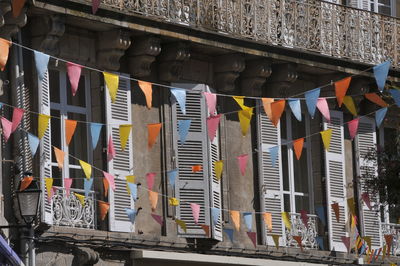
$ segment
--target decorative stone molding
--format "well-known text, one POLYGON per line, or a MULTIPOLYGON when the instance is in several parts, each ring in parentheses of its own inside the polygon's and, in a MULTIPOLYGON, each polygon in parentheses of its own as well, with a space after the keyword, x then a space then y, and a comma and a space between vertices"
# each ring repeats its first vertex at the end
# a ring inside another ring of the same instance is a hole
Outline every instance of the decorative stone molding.
POLYGON ((41 16, 32 18, 30 25, 31 25, 30 29, 32 41, 32 45, 34 49, 39 50, 43 52, 54 56, 58 56, 60 50, 59 45, 59 41, 61 37, 65 31, 65 21, 63 16, 57 15, 45 15, 41 16))
POLYGON ((262 87, 266 80, 271 74, 272 72, 270 60, 264 58, 258 59, 246 60, 246 65, 245 69, 241 74, 241 89, 243 95, 254 96, 262 96, 262 87))
POLYGON ((84 247, 78 247, 80 248, 76 248, 74 254, 76 254, 74 259, 73 262, 77 264, 75 265, 92 265, 96 264, 99 260, 99 253, 90 248, 84 247))
POLYGON ((151 65, 155 60, 157 55, 159 55, 161 51, 160 39, 156 37, 147 35, 146 36, 142 36, 135 39, 134 43, 128 52, 130 73, 136 77, 148 77, 151 73, 151 65))
POLYGON ((245 63, 244 56, 240 54, 228 54, 222 55, 217 57, 214 62, 214 83, 215 87, 218 91, 225 92, 233 92, 235 89, 235 81, 239 76, 241 72, 245 69, 245 63))
POLYGON ((26 8, 23 8, 19 16, 15 18, 14 17, 12 13, 11 1, 7 2, 2 1, 1 3, 0 1, 0 37, 3 38, 10 40, 13 35, 14 35, 27 23, 26 8))
POLYGON ((171 43, 163 45, 161 54, 158 56, 157 61, 159 62, 158 66, 158 70, 160 80, 169 82, 173 82, 181 79, 183 70, 183 66, 184 62, 188 60, 191 56, 188 45, 187 43, 180 42, 176 43, 171 43))
POLYGON ((297 80, 298 76, 297 69, 296 71, 297 66, 296 64, 288 63, 281 64, 276 64, 272 66, 272 74, 267 81, 267 87, 272 89, 264 96, 273 97, 287 97, 293 94, 289 90, 293 83, 297 80))
POLYGON ((97 63, 99 67, 105 69, 115 71, 119 70, 120 66, 119 60, 124 54, 126 50, 130 47, 131 43, 130 37, 127 31, 120 30, 110 30, 112 31, 102 32, 98 33, 98 38, 97 63))

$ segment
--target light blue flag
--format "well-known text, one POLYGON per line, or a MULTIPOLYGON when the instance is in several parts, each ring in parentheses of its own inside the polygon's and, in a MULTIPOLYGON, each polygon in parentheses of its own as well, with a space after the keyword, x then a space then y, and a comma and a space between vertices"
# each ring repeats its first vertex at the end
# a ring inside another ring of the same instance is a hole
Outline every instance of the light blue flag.
POLYGON ((42 53, 43 52, 34 51, 35 62, 37 71, 40 81, 42 81, 47 70, 48 67, 49 57, 50 59, 49 55, 42 53))
POLYGON ((276 162, 278 155, 279 150, 279 146, 276 146, 269 148, 270 157, 271 159, 272 167, 276 167, 276 162))
POLYGON ((95 149, 97 145, 99 138, 100 133, 103 125, 98 123, 90 123, 90 128, 92 144, 93 149, 95 149))
POLYGON ((366 251, 367 246, 364 242, 361 248, 360 255, 364 254, 365 250, 366 251))
POLYGON ((3 106, 3 103, 1 101, 0 104, 0 110, 3 106))
POLYGON ((128 182, 127 184, 128 184, 129 189, 131 193, 132 198, 135 202, 137 199, 137 184, 128 182))
POLYGON ((233 243, 233 233, 234 233, 233 229, 224 228, 223 231, 224 229, 224 231, 228 236, 231 242, 233 243))
POLYGON ((387 61, 373 67, 373 70, 376 82, 380 91, 382 92, 384 88, 388 74, 391 63, 391 61, 387 61))
POLYGON ((395 89, 391 89, 389 90, 397 106, 400 107, 400 90, 395 89))
POLYGON ((376 111, 375 118, 376 122, 376 126, 379 128, 382 122, 386 115, 387 111, 387 107, 383 108, 382 108, 376 111))
POLYGON ((174 95, 175 99, 178 103, 183 114, 185 115, 186 113, 186 90, 184 89, 172 88, 171 90, 171 94, 174 95))
POLYGON ((315 239, 318 245, 321 250, 325 250, 324 246, 324 242, 323 237, 319 236, 316 236, 315 239))
POLYGON ((221 209, 212 207, 211 210, 212 217, 214 225, 218 223, 219 217, 220 217, 221 209))
POLYGON ((182 146, 185 143, 187 135, 188 134, 191 123, 191 120, 178 120, 178 132, 179 130, 180 142, 182 146))
POLYGON ((252 213, 250 212, 246 212, 242 214, 244 215, 243 216, 245 223, 245 224, 247 228, 251 233, 252 229, 252 213))
POLYGON ((299 99, 295 99, 291 98, 289 100, 288 98, 288 103, 291 109, 293 114, 299 122, 300 121, 302 120, 301 109, 300 101, 299 99))
POLYGON ((325 210, 326 209, 322 206, 317 206, 315 209, 317 215, 321 221, 324 226, 326 225, 325 210))
POLYGON ((137 216, 137 211, 133 209, 131 209, 125 208, 125 210, 129 219, 132 224, 134 224, 136 216, 137 216))
POLYGON ((178 173, 178 169, 173 169, 175 170, 171 170, 167 172, 168 179, 171 186, 174 186, 175 184, 176 177, 178 173))
POLYGON ((316 106, 318 99, 320 95, 320 88, 318 88, 305 92, 305 96, 307 108, 309 113, 312 118, 314 118, 316 106))
POLYGON ((89 197, 88 196, 93 184, 93 178, 87 179, 88 178, 84 178, 84 183, 85 197, 89 197))
POLYGON ((28 138, 30 149, 32 154, 32 158, 34 156, 36 152, 40 141, 39 138, 34 135, 30 133, 28 133, 28 138))

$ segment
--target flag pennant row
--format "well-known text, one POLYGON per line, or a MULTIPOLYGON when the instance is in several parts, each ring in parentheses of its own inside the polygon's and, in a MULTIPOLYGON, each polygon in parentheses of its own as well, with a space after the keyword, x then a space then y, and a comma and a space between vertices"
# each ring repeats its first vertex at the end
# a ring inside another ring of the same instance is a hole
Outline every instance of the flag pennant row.
POLYGON ((200 205, 195 203, 190 203, 190 205, 192 212, 193 218, 195 222, 195 224, 198 224, 200 213, 200 205))
POLYGON ((223 164, 223 160, 218 160, 220 161, 215 161, 214 164, 214 169, 217 180, 220 180, 222 176, 224 163, 223 164))
POLYGON ((12 122, 5 118, 6 117, 1 117, 1 123, 2 127, 3 135, 5 142, 7 142, 11 134, 12 128, 12 122))
POLYGON ((324 247, 324 242, 323 237, 319 236, 318 236, 316 237, 315 238, 315 239, 317 243, 321 250, 322 250, 326 249, 324 247))
POLYGON ((317 102, 317 107, 319 111, 320 111, 322 115, 326 120, 328 122, 330 122, 330 113, 328 104, 326 98, 319 98, 317 102))
POLYGON ((243 214, 244 222, 247 228, 251 233, 252 230, 252 225, 253 221, 252 212, 244 212, 243 214))
POLYGON ((301 241, 301 236, 293 236, 293 238, 297 243, 299 247, 301 250, 302 251, 303 251, 302 240, 301 241))
POLYGON ((348 122, 348 127, 350 138, 353 140, 356 134, 357 134, 359 122, 359 118, 355 118, 357 119, 354 119, 348 122))
POLYGON ((343 103, 345 106, 353 116, 357 116, 357 112, 353 98, 350 96, 344 96, 343 101, 343 103))
POLYGON ((210 115, 215 115, 216 111, 216 106, 217 98, 216 94, 208 92, 203 92, 203 94, 205 97, 208 108, 210 115))
POLYGON ((72 138, 75 132, 77 126, 77 122, 76 120, 72 120, 66 119, 65 122, 66 140, 66 144, 69 145, 72 138))
POLYGON ((382 107, 387 107, 388 105, 378 94, 374 93, 366 93, 364 96, 365 98, 374 103, 382 107))
POLYGON ((24 110, 19 108, 14 107, 13 111, 12 122, 12 126, 11 133, 15 132, 15 131, 18 127, 21 122, 22 119, 24 114, 24 110))
POLYGON ((32 156, 33 157, 36 153, 40 142, 39 138, 38 138, 34 135, 30 133, 27 133, 28 137, 28 138, 30 149, 32 156))
POLYGON ((219 114, 214 116, 212 115, 207 118, 207 124, 208 136, 211 142, 213 142, 214 138, 215 138, 218 127, 220 120, 221 114, 219 114))
POLYGON ((342 236, 341 237, 342 241, 346 248, 348 253, 350 252, 350 237, 342 236))
POLYGON ((243 136, 246 136, 248 131, 253 113, 253 108, 251 107, 243 106, 243 110, 241 110, 238 112, 238 116, 241 128, 241 131, 243 136))
POLYGON ((344 98, 346 94, 351 81, 351 77, 348 77, 334 83, 335 89, 335 91, 339 107, 341 107, 344 98))
POLYGON ((107 178, 103 178, 104 195, 106 197, 108 196, 109 186, 109 184, 107 180, 105 179, 107 178))
POLYGON ((92 0, 92 13, 95 14, 96 14, 98 9, 100 5, 100 0, 92 0))
POLYGON ((305 92, 305 96, 307 108, 309 113, 312 118, 314 118, 315 112, 316 107, 318 99, 320 95, 320 88, 317 88, 310 91, 305 92))
POLYGON ((91 178, 89 179, 84 179, 84 189, 85 197, 88 197, 91 189, 93 185, 93 180, 95 179, 91 178))
POLYGON ((101 130, 103 125, 99 123, 90 123, 90 127, 91 137, 92 145, 93 149, 95 149, 98 143, 99 138, 101 130))
POLYGON ((379 90, 382 92, 384 88, 388 74, 391 63, 391 61, 387 61, 373 67, 373 71, 376 82, 379 90))
POLYGON ((110 206, 111 205, 107 202, 103 202, 105 201, 98 200, 98 203, 100 215, 99 219, 103 221, 105 218, 109 210, 110 206))
POLYGON ((120 140, 121 147, 122 151, 124 151, 126 147, 127 141, 128 141, 132 126, 131 124, 124 124, 119 126, 120 140))
POLYGON ((157 138, 159 135, 162 125, 161 123, 155 123, 153 124, 149 124, 147 125, 148 131, 148 149, 151 149, 156 142, 157 138))
POLYGON ((173 95, 176 102, 178 103, 182 113, 184 114, 182 115, 186 115, 186 90, 184 89, 175 88, 171 88, 170 91, 172 95, 173 95))
POLYGON ((193 165, 192 168, 192 172, 195 173, 202 171, 202 165, 193 165))
POLYGON ((107 149, 107 161, 110 161, 114 159, 116 155, 116 151, 114 147, 112 136, 110 135, 109 137, 107 149))
POLYGON ((68 62, 66 64, 68 77, 70 82, 72 95, 75 96, 77 92, 79 84, 79 80, 80 80, 82 66, 74 63, 68 62))
POLYGON ((375 114, 376 126, 379 128, 385 117, 388 109, 387 107, 383 108, 382 108, 378 110, 377 110, 375 114))
POLYGON ((183 145, 185 143, 187 135, 188 135, 191 123, 191 120, 178 120, 178 129, 180 144, 183 145))
POLYGON ((270 120, 272 121, 272 112, 271 105, 274 101, 274 99, 272 98, 262 98, 262 102, 264 110, 264 111, 270 120))
POLYGON ((148 109, 151 109, 152 105, 152 83, 144 81, 138 81, 138 84, 140 88, 144 94, 146 100, 146 104, 148 109))
POLYGON ((242 176, 244 176, 246 171, 247 164, 248 158, 248 154, 244 154, 237 157, 237 158, 240 171, 242 176))
POLYGON ((111 99, 112 103, 115 103, 116 98, 119 85, 119 75, 114 74, 106 72, 103 72, 104 79, 111 99))
POLYGON ((333 130, 332 129, 329 129, 325 130, 320 132, 320 133, 323 143, 324 147, 326 151, 329 151, 331 138, 333 130))
POLYGON ((276 128, 278 124, 281 116, 285 108, 285 100, 279 100, 277 101, 273 101, 275 102, 271 103, 271 111, 272 117, 271 121, 276 128))
POLYGON ((168 171, 167 174, 169 182, 171 186, 174 186, 175 184, 176 177, 178 173, 178 169, 175 169, 168 171))
POLYGON ((300 103, 300 99, 294 99, 290 98, 289 100, 288 98, 288 104, 293 114, 296 118, 298 121, 302 121, 301 107, 300 103))

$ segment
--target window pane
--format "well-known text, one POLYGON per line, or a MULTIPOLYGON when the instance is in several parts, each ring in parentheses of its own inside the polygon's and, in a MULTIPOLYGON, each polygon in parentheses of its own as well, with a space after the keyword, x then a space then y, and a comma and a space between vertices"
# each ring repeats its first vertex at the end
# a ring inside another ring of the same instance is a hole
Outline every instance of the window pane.
POLYGON ((309 197, 307 196, 295 196, 296 212, 296 213, 300 213, 301 210, 306 210, 309 214, 309 197))
POLYGON ((302 115, 302 120, 300 123, 293 115, 291 120, 292 124, 292 139, 294 140, 306 136, 305 124, 305 117, 306 116, 302 115))
POLYGON ((68 177, 73 179, 71 187, 73 188, 84 189, 84 178, 86 178, 82 170, 83 169, 76 169, 70 168, 69 171, 70 176, 68 177))
POLYGON ((284 211, 287 212, 291 212, 290 203, 290 195, 288 194, 284 194, 284 211))
POLYGON ((391 14, 391 8, 387 6, 378 6, 378 13, 379 13, 390 16, 391 14))
POLYGON ((288 191, 289 191, 289 175, 288 170, 289 166, 288 165, 287 148, 286 146, 282 146, 281 148, 282 154, 282 164, 283 182, 283 190, 288 191))
MULTIPOLYGON (((68 147, 69 147, 69 154, 81 160, 88 161, 88 144, 87 129, 87 125, 83 123, 78 122, 77 125, 75 132, 68 147)), ((82 121, 86 121, 86 115, 73 113, 68 113, 68 119, 70 119, 82 121)), ((75 159, 70 157, 69 159, 71 164, 75 165, 79 165, 79 161, 75 159)))
POLYGON ((86 106, 86 100, 85 81, 85 76, 81 76, 80 79, 77 91, 75 95, 76 96, 72 96, 71 88, 70 83, 68 77, 67 80, 67 104, 70 105, 84 107, 86 106))
POLYGON ((53 70, 49 70, 50 92, 50 98, 51 102, 58 103, 60 103, 60 86, 59 75, 59 71, 53 70))
POLYGON ((62 186, 62 181, 61 183, 62 179, 61 181, 62 174, 61 170, 57 167, 59 166, 52 166, 52 174, 53 182, 53 186, 62 186))
POLYGON ((307 154, 307 149, 303 149, 302 155, 298 161, 294 154, 293 164, 294 166, 294 177, 295 191, 298 192, 308 193, 308 175, 307 154))
POLYGON ((281 138, 283 139, 287 139, 287 135, 286 131, 287 131, 286 119, 286 115, 284 112, 283 115, 282 115, 280 120, 281 134, 281 138))

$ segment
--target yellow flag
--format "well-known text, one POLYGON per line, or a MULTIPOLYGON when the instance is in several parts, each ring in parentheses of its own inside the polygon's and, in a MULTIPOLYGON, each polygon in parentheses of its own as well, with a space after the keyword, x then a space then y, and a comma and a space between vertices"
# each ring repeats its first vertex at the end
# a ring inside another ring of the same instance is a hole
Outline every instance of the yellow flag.
POLYGON ((353 215, 357 214, 355 212, 355 205, 354 198, 348 198, 347 201, 348 207, 351 214, 353 215))
POLYGON ((175 219, 176 224, 181 227, 184 232, 186 233, 187 231, 186 223, 185 222, 181 220, 175 219))
POLYGON ((288 212, 282 212, 282 218, 286 227, 290 232, 291 229, 291 221, 290 216, 288 212))
POLYGON ((77 193, 74 193, 74 194, 80 202, 83 207, 85 204, 85 196, 77 193))
POLYGON ((332 133, 332 129, 328 129, 324 131, 322 131, 320 132, 324 146, 324 147, 328 152, 329 150, 330 144, 332 133))
POLYGON ((126 146, 127 141, 129 137, 130 132, 132 127, 132 125, 128 124, 124 124, 126 125, 120 125, 119 128, 120 137, 121 149, 124 150, 126 146))
POLYGON ((352 116, 357 116, 357 111, 355 105, 355 104, 352 97, 350 96, 345 96, 343 100, 343 102, 346 107, 350 112, 350 113, 354 115, 352 116))
POLYGON ((244 136, 246 136, 250 123, 253 113, 253 108, 251 107, 244 106, 244 109, 238 112, 238 115, 241 128, 243 137, 244 136))
POLYGON ((275 246, 278 250, 279 248, 279 241, 280 235, 272 235, 273 240, 275 244, 275 246))
POLYGON ((48 199, 49 198, 51 198, 52 193, 53 179, 54 178, 45 178, 45 184, 47 192, 48 199))
POLYGON ((48 127, 49 122, 50 120, 50 116, 48 115, 43 114, 39 114, 38 121, 38 138, 41 139, 44 135, 48 127))
POLYGON ((172 206, 178 206, 180 201, 176 198, 172 197, 170 198, 169 199, 169 204, 172 206))
POLYGON ((216 176, 217 179, 220 180, 222 175, 223 169, 223 160, 219 160, 219 161, 214 162, 214 169, 216 176))
POLYGON ((108 88, 112 103, 114 103, 116 99, 118 89, 119 85, 119 75, 114 74, 106 72, 103 72, 104 77, 107 88, 108 88))
POLYGON ((87 179, 90 179, 92 173, 92 169, 91 165, 81 160, 79 160, 79 162, 83 171, 84 171, 85 175, 87 179))
POLYGON ((233 96, 233 98, 239 105, 243 110, 246 108, 247 108, 244 104, 244 96, 233 96))
MULTIPOLYGON (((131 175, 130 176, 126 176, 126 182, 129 183, 135 183, 135 176, 131 175)), ((126 186, 128 194, 130 195, 131 193, 128 183, 126 186)))

